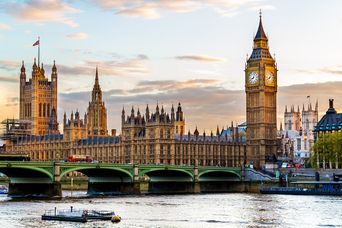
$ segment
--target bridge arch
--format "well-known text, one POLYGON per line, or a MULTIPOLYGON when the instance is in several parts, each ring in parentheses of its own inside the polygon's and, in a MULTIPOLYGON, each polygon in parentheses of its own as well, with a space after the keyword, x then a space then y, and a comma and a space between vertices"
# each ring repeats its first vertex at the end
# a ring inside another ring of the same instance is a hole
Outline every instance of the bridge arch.
POLYGON ((68 173, 75 171, 81 172, 82 173, 89 177, 89 176, 96 175, 94 176, 105 174, 122 174, 129 177, 132 182, 133 180, 133 174, 126 170, 118 167, 79 167, 75 166, 77 167, 72 167, 64 169, 60 174, 61 178, 64 176, 68 173))
POLYGON ((193 182, 194 177, 193 173, 187 170, 174 168, 165 168, 161 167, 159 168, 151 168, 143 170, 140 173, 139 171, 139 176, 145 176, 143 175, 151 176, 151 174, 159 174, 157 173, 164 174, 168 174, 170 175, 179 173, 180 174, 185 174, 190 177, 193 182))
POLYGON ((54 178, 52 171, 51 172, 48 170, 43 168, 31 166, 7 166, 9 165, 0 167, 0 172, 6 175, 7 177, 12 178, 18 177, 35 178, 35 177, 39 178, 43 177, 44 178, 49 178, 49 179, 52 183, 54 178))
POLYGON ((225 176, 232 177, 231 181, 232 180, 234 181, 238 180, 241 180, 241 175, 238 173, 234 171, 228 170, 206 170, 199 173, 199 178, 200 182, 202 177, 203 180, 205 176, 209 177, 218 176, 225 176))

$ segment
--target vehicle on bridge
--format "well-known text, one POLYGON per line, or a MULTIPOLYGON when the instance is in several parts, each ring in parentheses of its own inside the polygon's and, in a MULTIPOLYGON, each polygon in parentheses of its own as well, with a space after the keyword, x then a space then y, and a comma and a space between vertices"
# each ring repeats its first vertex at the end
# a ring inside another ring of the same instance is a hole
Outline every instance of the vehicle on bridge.
POLYGON ((67 162, 93 162, 93 160, 92 156, 86 155, 72 155, 68 157, 67 162))
POLYGON ((29 155, 25 154, 0 154, 0 161, 30 161, 30 159, 29 155))

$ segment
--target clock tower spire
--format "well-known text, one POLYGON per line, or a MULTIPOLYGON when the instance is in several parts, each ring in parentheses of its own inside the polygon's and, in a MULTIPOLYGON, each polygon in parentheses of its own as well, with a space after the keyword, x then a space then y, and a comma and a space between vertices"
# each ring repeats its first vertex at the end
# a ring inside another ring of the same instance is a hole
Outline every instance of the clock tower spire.
POLYGON ((276 154, 276 113, 277 77, 277 69, 275 61, 269 52, 268 39, 264 31, 262 23, 262 16, 260 11, 259 27, 254 39, 253 51, 246 63, 245 72, 246 111, 247 127, 247 155, 246 162, 260 168, 276 154))

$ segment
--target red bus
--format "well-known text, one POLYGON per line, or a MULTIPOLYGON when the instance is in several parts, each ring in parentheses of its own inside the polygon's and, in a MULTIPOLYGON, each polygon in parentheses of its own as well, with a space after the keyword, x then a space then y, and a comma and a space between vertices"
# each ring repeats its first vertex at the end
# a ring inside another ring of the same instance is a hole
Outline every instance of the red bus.
POLYGON ((93 158, 91 156, 87 155, 72 155, 68 157, 67 162, 92 162, 93 160, 93 158))

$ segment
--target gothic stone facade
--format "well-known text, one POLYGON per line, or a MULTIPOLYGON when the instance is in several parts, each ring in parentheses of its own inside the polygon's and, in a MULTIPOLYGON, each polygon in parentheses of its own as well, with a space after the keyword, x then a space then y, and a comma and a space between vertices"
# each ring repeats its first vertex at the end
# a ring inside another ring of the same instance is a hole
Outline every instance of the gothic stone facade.
POLYGON ((50 82, 45 75, 45 71, 42 63, 41 67, 37 65, 35 60, 32 69, 32 78, 27 81, 26 78, 26 70, 23 62, 21 69, 20 78, 20 93, 19 98, 20 102, 19 107, 19 118, 22 120, 26 120, 31 121, 31 134, 34 135, 58 134, 57 111, 57 69, 55 63, 53 64, 51 78, 50 82))
POLYGON ((277 151, 276 139, 277 135, 276 121, 277 117, 276 117, 277 73, 277 69, 275 61, 269 52, 268 39, 264 31, 262 24, 261 15, 258 30, 254 39, 253 51, 246 64, 245 71, 246 112, 247 126, 247 145, 248 149, 247 154, 247 163, 252 163, 257 167, 261 167, 264 165, 268 158, 273 158, 273 154, 277 151))

